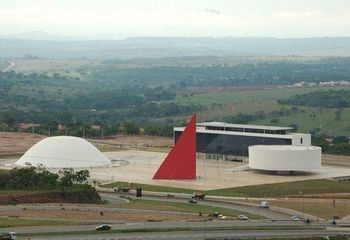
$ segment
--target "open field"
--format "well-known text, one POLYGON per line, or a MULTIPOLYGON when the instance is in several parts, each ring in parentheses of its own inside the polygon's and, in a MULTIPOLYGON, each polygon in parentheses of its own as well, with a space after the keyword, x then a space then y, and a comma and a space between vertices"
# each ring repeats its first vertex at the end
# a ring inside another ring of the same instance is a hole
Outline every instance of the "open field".
POLYGON ((298 199, 283 199, 272 202, 273 206, 276 206, 295 210, 301 212, 305 212, 306 214, 310 214, 314 216, 317 216, 324 219, 332 219, 334 215, 342 218, 350 214, 350 199, 335 199, 335 205, 333 205, 333 199, 310 199, 306 198, 304 199, 300 198, 298 199))
MULTIPOLYGON (((341 86, 337 87, 320 87, 298 88, 289 88, 283 87, 274 89, 243 91, 238 92, 234 91, 230 92, 225 92, 198 94, 191 96, 177 95, 176 102, 180 104, 200 104, 207 107, 207 109, 198 113, 199 121, 206 121, 210 120, 217 121, 226 117, 232 116, 240 112, 250 114, 260 111, 264 111, 266 115, 274 110, 289 109, 293 106, 277 104, 277 100, 291 97, 297 94, 303 94, 318 90, 339 89, 349 89, 350 86, 341 86)), ((256 120, 250 123, 256 124, 271 125, 288 126, 291 124, 297 124, 299 127, 298 132, 306 132, 318 128, 320 132, 329 135, 350 135, 350 127, 349 123, 350 117, 350 108, 343 108, 341 120, 334 124, 335 118, 335 112, 336 108, 332 109, 309 107, 303 107, 297 106, 298 111, 288 116, 278 117, 272 115, 262 120, 256 120), (279 118, 279 123, 271 124, 271 119, 279 118)))
POLYGON ((87 139, 92 143, 98 148, 102 151, 106 152, 107 151, 124 150, 127 148, 148 149, 159 151, 167 152, 169 148, 173 143, 173 139, 172 138, 156 136, 140 135, 119 135, 115 136, 110 136, 104 139, 87 139))
POLYGON ((22 133, 21 133, 0 132, 0 156, 3 155, 12 155, 21 154, 28 150, 29 148, 42 139, 46 137, 45 136, 36 134, 22 133))
POLYGON ((14 61, 15 65, 13 69, 13 70, 21 72, 45 72, 43 71, 55 72, 66 71, 64 72, 75 70, 82 66, 87 65, 93 65, 95 61, 94 60, 78 59, 15 59, 14 61))

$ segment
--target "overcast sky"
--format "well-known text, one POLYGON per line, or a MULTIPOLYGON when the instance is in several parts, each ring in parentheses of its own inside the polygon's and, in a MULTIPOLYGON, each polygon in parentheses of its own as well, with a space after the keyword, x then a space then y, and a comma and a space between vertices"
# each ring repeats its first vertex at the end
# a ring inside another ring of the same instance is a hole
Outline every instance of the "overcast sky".
POLYGON ((277 37, 312 37, 335 36, 350 36, 350 0, 124 0, 11 0, 0 0, 0 35, 32 31, 44 31, 51 34, 66 36, 99 39, 114 39, 132 36, 151 36, 222 37, 262 36, 277 37))

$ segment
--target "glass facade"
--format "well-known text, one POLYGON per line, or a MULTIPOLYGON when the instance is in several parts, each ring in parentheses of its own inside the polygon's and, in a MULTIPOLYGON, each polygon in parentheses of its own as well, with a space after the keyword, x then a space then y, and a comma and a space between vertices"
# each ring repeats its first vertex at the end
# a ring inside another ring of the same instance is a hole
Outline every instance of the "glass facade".
POLYGON ((211 126, 206 126, 205 129, 210 130, 224 131, 241 132, 259 133, 272 134, 286 135, 286 130, 273 130, 257 128, 248 128, 230 127, 211 126))
MULTIPOLYGON (((291 139, 286 139, 266 137, 254 137, 250 136, 230 135, 221 134, 203 133, 197 133, 197 152, 203 153, 214 154, 230 155, 241 156, 248 156, 248 147, 252 145, 291 145, 291 139)), ((181 135, 183 133, 180 131, 175 131, 174 134, 175 139, 175 143, 181 135)))

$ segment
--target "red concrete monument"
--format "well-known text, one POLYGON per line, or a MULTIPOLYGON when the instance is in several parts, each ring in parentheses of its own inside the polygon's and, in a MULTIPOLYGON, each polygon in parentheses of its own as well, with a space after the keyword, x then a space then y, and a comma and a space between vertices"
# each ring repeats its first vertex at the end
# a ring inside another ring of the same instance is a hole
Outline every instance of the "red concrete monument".
POLYGON ((179 138, 176 143, 159 168, 153 177, 153 179, 170 179, 179 180, 196 179, 196 113, 191 118, 184 131, 179 138))

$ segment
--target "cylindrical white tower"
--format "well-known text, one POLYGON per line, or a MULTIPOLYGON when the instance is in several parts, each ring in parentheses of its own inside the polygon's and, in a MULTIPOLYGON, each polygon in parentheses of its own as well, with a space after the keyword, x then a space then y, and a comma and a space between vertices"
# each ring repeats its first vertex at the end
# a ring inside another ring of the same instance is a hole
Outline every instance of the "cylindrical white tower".
POLYGON ((321 165, 321 148, 316 146, 303 146, 281 145, 255 145, 249 147, 249 167, 253 169, 261 170, 274 171, 312 171, 320 169, 321 165))

